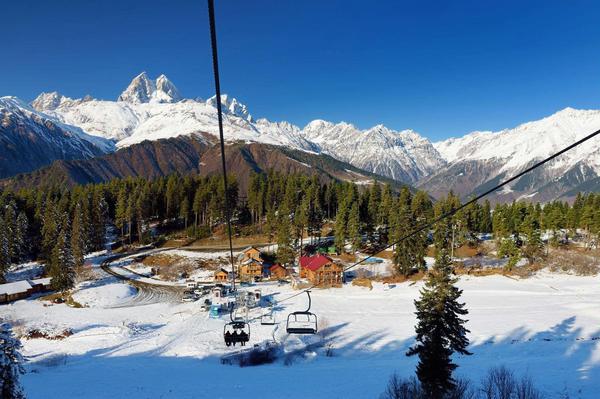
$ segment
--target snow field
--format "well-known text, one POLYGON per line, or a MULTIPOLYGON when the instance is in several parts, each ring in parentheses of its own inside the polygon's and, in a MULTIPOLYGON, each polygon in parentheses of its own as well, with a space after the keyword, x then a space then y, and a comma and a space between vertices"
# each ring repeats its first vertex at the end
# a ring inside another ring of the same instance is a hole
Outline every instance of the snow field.
MULTIPOLYGON (((74 334, 64 340, 24 339, 24 354, 28 360, 23 381, 29 398, 85 397, 90 398, 241 398, 254 397, 277 398, 356 398, 377 397, 394 371, 404 376, 412 375, 417 359, 404 356, 414 339, 414 300, 423 284, 398 284, 387 292, 379 282, 372 289, 349 286, 340 289, 312 290, 313 309, 320 321, 319 337, 287 337, 283 321, 289 311, 306 309, 307 299, 303 294, 276 306, 277 329, 251 322, 251 344, 275 339, 290 353, 308 343, 319 343, 313 353, 295 355, 288 366, 283 358, 270 365, 243 368, 220 364, 220 357, 230 351, 222 342, 223 325, 229 318, 211 319, 200 308, 200 303, 155 303, 114 308, 128 297, 126 285, 113 279, 103 279, 96 284, 82 285, 73 297, 88 303, 88 308, 75 309, 62 305, 46 306, 38 300, 24 300, 0 307, 0 314, 24 326, 40 325, 71 328, 74 334), (325 356, 326 348, 332 348, 333 357, 325 356)), ((478 277, 462 276, 459 285, 464 291, 462 299, 467 303, 472 356, 457 356, 458 376, 467 376, 477 382, 490 366, 505 365, 519 374, 527 374, 551 399, 566 391, 576 398, 596 398, 600 388, 600 338, 600 278, 542 273, 525 280, 496 276, 478 277)), ((264 283, 247 289, 261 288, 264 297, 270 295, 279 301, 295 293, 289 286, 264 283)), ((250 313, 251 319, 260 315, 258 308, 250 313)))

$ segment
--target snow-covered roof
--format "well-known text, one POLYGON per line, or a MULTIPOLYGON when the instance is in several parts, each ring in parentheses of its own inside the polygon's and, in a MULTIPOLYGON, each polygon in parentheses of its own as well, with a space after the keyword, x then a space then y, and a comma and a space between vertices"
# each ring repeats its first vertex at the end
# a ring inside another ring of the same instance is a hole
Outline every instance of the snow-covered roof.
POLYGON ((24 293, 28 291, 28 290, 32 288, 31 284, 26 280, 23 280, 14 282, 0 285, 0 294, 12 295, 20 293, 24 293))
POLYGON ((49 285, 51 282, 51 278, 49 277, 45 278, 40 278, 31 280, 30 279, 31 283, 36 284, 49 285))

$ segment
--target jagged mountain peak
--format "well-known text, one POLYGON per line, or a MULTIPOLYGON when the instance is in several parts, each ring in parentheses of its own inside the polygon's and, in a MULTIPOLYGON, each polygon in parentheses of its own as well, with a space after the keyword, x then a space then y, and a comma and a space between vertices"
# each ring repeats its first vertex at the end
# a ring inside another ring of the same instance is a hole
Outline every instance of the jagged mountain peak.
MULTIPOLYGON (((227 94, 222 94, 221 97, 222 110, 227 113, 240 117, 252 123, 253 119, 246 105, 240 102, 235 98, 230 96, 227 94)), ((216 96, 212 96, 205 102, 209 105, 216 108, 216 96)))
POLYGON ((133 79, 126 89, 122 92, 117 101, 136 104, 145 103, 171 103, 180 101, 182 98, 174 84, 162 73, 155 81, 151 80, 146 72, 142 72, 133 79))
POLYGON ((160 102, 176 102, 181 100, 182 98, 174 84, 162 73, 156 80, 155 84, 156 86, 155 98, 160 102), (164 99, 165 101, 159 101, 164 99))
POLYGON ((39 95, 31 102, 31 106, 35 109, 40 111, 43 110, 54 110, 67 101, 72 101, 72 99, 64 96, 56 91, 51 92, 43 92, 39 95))

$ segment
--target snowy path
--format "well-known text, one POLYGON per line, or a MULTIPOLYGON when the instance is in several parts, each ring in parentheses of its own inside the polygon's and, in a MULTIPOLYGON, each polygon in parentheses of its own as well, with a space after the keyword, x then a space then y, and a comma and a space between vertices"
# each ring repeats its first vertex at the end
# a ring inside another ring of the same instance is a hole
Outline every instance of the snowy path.
POLYGON ((130 282, 136 287, 137 291, 136 295, 128 300, 118 304, 114 307, 126 307, 146 305, 163 302, 168 303, 180 302, 184 288, 174 283, 148 278, 125 267, 111 265, 116 261, 126 256, 129 257, 136 254, 127 254, 108 258, 101 263, 102 270, 108 274, 130 282))

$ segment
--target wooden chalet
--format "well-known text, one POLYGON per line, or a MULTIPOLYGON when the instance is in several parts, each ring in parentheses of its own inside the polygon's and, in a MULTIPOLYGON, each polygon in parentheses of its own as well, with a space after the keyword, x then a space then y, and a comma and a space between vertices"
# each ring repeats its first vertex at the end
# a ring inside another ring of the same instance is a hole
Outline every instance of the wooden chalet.
POLYGON ((336 263, 329 257, 321 254, 317 255, 311 256, 304 256, 300 257, 300 277, 308 279, 313 285, 341 285, 343 282, 343 266, 336 263))
POLYGON ((264 270, 267 271, 268 269, 268 277, 279 280, 285 279, 288 275, 288 273, 287 269, 280 264, 276 263, 265 268, 264 270))
POLYGON ((257 247, 250 246, 243 250, 240 256, 240 263, 243 264, 248 261, 251 260, 257 261, 257 262, 261 263, 265 262, 262 256, 261 251, 256 248, 257 247))
POLYGON ((239 268, 239 272, 241 279, 253 279, 257 276, 259 278, 263 276, 263 263, 256 260, 252 258, 250 258, 243 262, 239 268))
POLYGON ((215 272, 214 275, 214 280, 220 282, 227 282, 229 278, 229 272, 224 269, 221 268, 221 269, 215 272))

